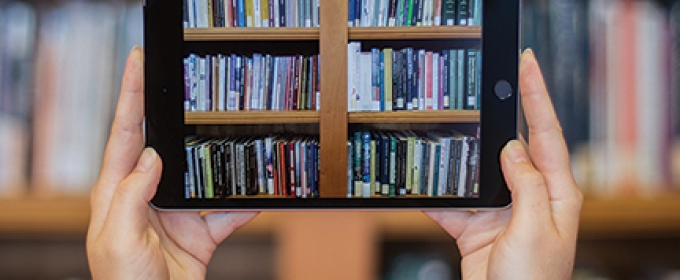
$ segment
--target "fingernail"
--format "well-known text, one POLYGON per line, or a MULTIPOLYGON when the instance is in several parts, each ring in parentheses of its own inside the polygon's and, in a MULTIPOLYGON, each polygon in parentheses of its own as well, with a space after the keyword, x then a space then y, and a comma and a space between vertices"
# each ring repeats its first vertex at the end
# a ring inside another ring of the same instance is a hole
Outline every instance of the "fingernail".
POLYGON ((142 154, 141 155, 136 168, 135 169, 139 171, 145 172, 149 170, 154 164, 156 160, 157 156, 157 155, 156 151, 152 148, 148 147, 150 148, 145 148, 142 154))
POLYGON ((142 47, 139 45, 134 45, 131 51, 137 50, 142 51, 143 51, 142 47))
POLYGON ((521 56, 520 65, 520 72, 522 72, 528 65, 529 61, 531 58, 535 57, 533 50, 530 48, 526 48, 523 52, 521 56))
POLYGON ((528 162, 528 157, 527 155, 524 147, 519 141, 515 140, 510 140, 506 145, 505 150, 508 158, 513 162, 528 162))

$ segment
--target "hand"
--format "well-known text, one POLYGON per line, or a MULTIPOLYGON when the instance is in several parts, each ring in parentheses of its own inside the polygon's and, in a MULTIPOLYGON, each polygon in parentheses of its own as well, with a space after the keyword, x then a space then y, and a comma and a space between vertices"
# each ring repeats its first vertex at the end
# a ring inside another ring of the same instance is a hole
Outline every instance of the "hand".
POLYGON ((528 50, 521 55, 520 70, 520 92, 529 129, 529 153, 518 140, 510 141, 504 148, 500 157, 504 177, 512 193, 513 207, 500 211, 477 212, 427 211, 427 215, 439 224, 456 239, 462 256, 462 269, 463 279, 570 279, 573 269, 579 218, 583 197, 572 176, 568 153, 561 129, 555 114, 537 62, 532 51, 528 50))
POLYGON ((154 194, 161 175, 162 161, 152 148, 144 149, 142 122, 144 115, 143 51, 136 46, 128 57, 117 108, 99 179, 91 194, 91 218, 87 238, 87 251, 90 268, 94 279, 205 279, 206 267, 217 245, 236 229, 255 217, 257 213, 238 213, 216 212, 204 214, 197 212, 162 212, 151 208, 148 203, 154 194))

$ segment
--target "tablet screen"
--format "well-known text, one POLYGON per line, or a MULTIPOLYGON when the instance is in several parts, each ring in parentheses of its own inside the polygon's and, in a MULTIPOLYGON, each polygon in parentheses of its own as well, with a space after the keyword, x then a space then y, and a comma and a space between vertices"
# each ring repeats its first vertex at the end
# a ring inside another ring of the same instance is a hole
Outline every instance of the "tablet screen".
MULTIPOLYGON (((492 21, 492 29, 502 32, 499 23, 482 18, 494 14, 483 9, 490 2, 493 10, 501 10, 494 1, 470 0, 354 0, 332 3, 316 0, 183 0, 181 7, 181 38, 175 64, 181 68, 173 85, 181 85, 167 111, 177 110, 183 122, 157 134, 181 139, 182 149, 172 153, 181 163, 170 163, 172 175, 166 170, 155 201, 164 201, 172 207, 228 207, 261 208, 294 206, 299 207, 382 207, 503 206, 509 204, 509 196, 500 172, 498 157, 503 143, 516 136, 516 98, 513 91, 516 81, 518 48, 504 54, 484 44, 501 42, 500 38, 490 39, 483 25, 492 21), (487 51, 495 61, 500 57, 515 64, 511 71, 484 69, 487 51), (329 12, 330 8, 343 11, 342 16, 329 12), (167 181, 170 176, 181 183, 167 181)), ((163 116, 173 115, 151 104, 163 116)))

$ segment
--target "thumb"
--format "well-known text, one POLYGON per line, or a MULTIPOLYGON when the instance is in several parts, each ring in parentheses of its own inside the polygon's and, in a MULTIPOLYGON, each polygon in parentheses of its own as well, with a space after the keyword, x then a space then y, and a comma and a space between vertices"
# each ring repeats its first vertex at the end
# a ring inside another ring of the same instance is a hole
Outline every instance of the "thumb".
POLYGON ((107 223, 108 230, 116 231, 122 234, 129 234, 130 231, 142 233, 147 230, 148 222, 148 214, 149 208, 148 203, 155 193, 161 175, 162 163, 158 155, 153 148, 146 148, 142 153, 134 169, 116 188, 108 214, 107 223))
POLYGON ((512 193, 513 213, 511 219, 510 226, 514 225, 523 227, 530 226, 545 226, 547 221, 551 218, 551 213, 549 197, 544 179, 540 172, 537 171, 530 159, 523 145, 518 140, 511 140, 504 148, 501 154, 501 163, 504 176, 509 188, 512 193))

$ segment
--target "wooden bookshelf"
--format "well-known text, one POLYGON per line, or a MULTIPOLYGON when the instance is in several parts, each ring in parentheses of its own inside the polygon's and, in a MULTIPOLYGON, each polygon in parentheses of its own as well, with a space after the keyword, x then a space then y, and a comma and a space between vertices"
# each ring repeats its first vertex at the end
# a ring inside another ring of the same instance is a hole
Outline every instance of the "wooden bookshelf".
MULTIPOLYGON (((580 225, 580 239, 623 238, 657 238, 680 237, 680 194, 650 199, 625 198, 611 199, 586 199, 582 211, 580 225)), ((90 214, 89 197, 54 197, 44 198, 28 196, 16 198, 0 198, 0 238, 54 238, 68 236, 83 237, 86 232, 90 214)), ((373 223, 376 229, 385 239, 428 240, 432 238, 449 238, 445 231, 419 211, 375 211, 362 214, 373 223)), ((254 235, 268 235, 276 232, 281 223, 287 220, 292 213, 313 213, 292 211, 280 212, 273 211, 262 213, 235 234, 254 235)))
POLYGON ((307 123, 319 123, 319 112, 306 110, 308 111, 238 111, 234 112, 230 111, 210 112, 185 112, 185 124, 198 125, 202 125, 211 124, 215 125, 236 124, 284 124, 307 123))
POLYGON ((282 28, 188 28, 184 30, 184 40, 187 41, 306 41, 319 39, 319 28, 304 28, 284 27, 282 28))
POLYGON ((434 111, 407 111, 385 112, 355 112, 349 113, 349 122, 352 123, 474 123, 479 122, 480 115, 478 110, 436 110, 434 111))
POLYGON ((359 27, 349 28, 349 40, 402 40, 425 39, 481 39, 481 26, 419 26, 417 27, 359 27))

